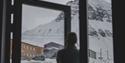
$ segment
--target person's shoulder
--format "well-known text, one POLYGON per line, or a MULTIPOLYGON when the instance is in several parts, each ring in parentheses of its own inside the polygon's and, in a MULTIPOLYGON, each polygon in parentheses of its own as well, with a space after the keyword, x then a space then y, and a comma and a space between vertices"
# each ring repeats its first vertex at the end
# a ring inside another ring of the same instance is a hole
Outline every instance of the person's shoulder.
POLYGON ((64 49, 62 49, 57 52, 62 52, 66 50, 64 49))
POLYGON ((78 49, 74 49, 78 52, 80 51, 78 49))
POLYGON ((57 54, 58 56, 59 54, 59 56, 64 54, 65 50, 66 49, 62 49, 58 51, 57 54))
POLYGON ((62 52, 63 54, 70 51, 70 49, 67 49, 65 48, 60 50, 57 52, 61 54, 62 52))

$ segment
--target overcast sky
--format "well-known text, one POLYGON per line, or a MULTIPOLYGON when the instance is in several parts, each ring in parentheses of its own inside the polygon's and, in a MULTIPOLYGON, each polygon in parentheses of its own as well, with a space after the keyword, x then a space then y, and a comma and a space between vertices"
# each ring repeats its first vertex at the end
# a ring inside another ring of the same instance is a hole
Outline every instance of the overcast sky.
POLYGON ((23 4, 22 13, 22 32, 24 32, 24 31, 32 29, 38 26, 39 25, 46 24, 50 22, 56 18, 62 11, 61 11, 50 9, 45 8, 37 7, 26 5, 23 4))

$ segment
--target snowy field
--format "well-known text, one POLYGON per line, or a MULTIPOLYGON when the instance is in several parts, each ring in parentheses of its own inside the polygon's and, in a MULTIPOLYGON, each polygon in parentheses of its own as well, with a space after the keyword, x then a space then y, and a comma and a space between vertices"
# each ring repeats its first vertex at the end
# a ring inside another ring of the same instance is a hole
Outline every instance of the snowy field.
MULTIPOLYGON (((56 59, 47 59, 44 61, 39 61, 31 60, 29 61, 25 60, 21 60, 21 63, 56 63, 56 59)), ((10 59, 10 63, 13 63, 11 61, 10 59)))

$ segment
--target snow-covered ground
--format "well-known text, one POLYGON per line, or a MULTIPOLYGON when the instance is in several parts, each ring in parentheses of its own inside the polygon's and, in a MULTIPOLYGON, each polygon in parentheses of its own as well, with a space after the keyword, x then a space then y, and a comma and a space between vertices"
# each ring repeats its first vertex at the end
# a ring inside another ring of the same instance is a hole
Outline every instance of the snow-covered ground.
MULTIPOLYGON (((25 60, 21 60, 21 63, 56 63, 56 59, 48 59, 48 57, 45 61, 41 61, 29 60, 31 61, 25 60)), ((13 63, 11 61, 10 59, 10 63, 13 63)))
POLYGON ((21 63, 56 63, 56 59, 47 59, 44 61, 38 61, 32 60, 28 61, 26 60, 22 60, 21 63))

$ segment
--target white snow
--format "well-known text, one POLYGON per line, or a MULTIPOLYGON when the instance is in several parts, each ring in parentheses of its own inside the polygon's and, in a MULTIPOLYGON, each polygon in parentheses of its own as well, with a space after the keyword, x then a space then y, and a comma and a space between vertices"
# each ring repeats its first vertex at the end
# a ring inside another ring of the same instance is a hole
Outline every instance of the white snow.
MULTIPOLYGON (((57 63, 56 60, 57 59, 52 59, 46 58, 45 61, 35 60, 28 60, 30 61, 26 60, 21 60, 21 63, 57 63)), ((10 63, 13 63, 11 61, 10 59, 10 63)))
POLYGON ((48 57, 45 61, 35 60, 31 60, 29 61, 25 60, 21 60, 21 63, 57 63, 56 60, 57 59, 48 59, 48 57))
MULTIPOLYGON (((96 57, 98 57, 96 59, 90 58, 89 59, 89 63, 114 63, 114 59, 112 58, 114 58, 113 53, 113 37, 107 37, 109 36, 103 37, 102 36, 98 34, 99 36, 98 37, 96 36, 90 36, 89 34, 88 39, 89 37, 88 42, 88 48, 96 52, 97 53, 96 57), (101 52, 102 54, 103 59, 101 60, 99 59, 100 55, 101 52), (103 51, 100 51, 101 50, 103 51)), ((104 22, 100 21, 92 20, 89 19, 88 21, 88 25, 94 28, 97 33, 98 33, 98 29, 107 30, 108 30, 112 33, 113 33, 112 30, 112 23, 106 22, 106 20, 102 21, 104 22)), ((111 3, 107 3, 106 1, 102 0, 88 0, 88 4, 94 8, 95 11, 96 9, 95 8, 100 6, 101 7, 106 10, 107 10, 107 13, 110 9, 110 13, 112 11, 111 7, 111 3)))

